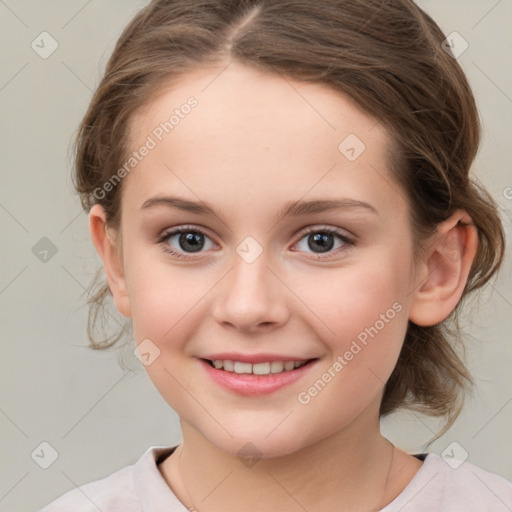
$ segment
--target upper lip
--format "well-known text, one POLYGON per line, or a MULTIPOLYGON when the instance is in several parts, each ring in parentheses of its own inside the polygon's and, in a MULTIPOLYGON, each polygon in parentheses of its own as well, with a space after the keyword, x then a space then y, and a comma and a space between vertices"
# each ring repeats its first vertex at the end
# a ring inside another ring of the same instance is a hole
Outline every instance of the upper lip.
POLYGON ((228 360, 249 363, 253 364, 276 361, 303 361, 305 362, 316 358, 306 358, 287 355, 279 354, 262 353, 258 354, 250 354, 230 353, 222 353, 206 355, 200 358, 213 361, 218 360, 228 360))

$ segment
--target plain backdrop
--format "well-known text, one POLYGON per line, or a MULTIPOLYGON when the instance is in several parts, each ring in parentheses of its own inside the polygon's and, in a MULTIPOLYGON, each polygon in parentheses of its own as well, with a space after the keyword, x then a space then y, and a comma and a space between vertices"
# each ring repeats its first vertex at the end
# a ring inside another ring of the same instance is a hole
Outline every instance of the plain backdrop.
MULTIPOLYGON (((0 511, 33 512, 73 487, 105 476, 137 460, 150 445, 174 445, 181 441, 178 417, 162 399, 131 352, 124 355, 128 370, 118 364, 118 351, 95 352, 87 348, 85 291, 100 261, 89 238, 88 220, 72 190, 70 143, 115 42, 124 26, 145 2, 133 0, 55 0, 46 3, 33 0, 0 0, 0 32, 2 63, 0 71, 1 147, 0 224, 2 228, 0 279, 0 306, 2 343, 0 417, 2 460, 0 491, 0 511), (40 55, 56 44, 41 32, 48 33, 59 46, 47 59, 40 55)), ((478 388, 450 432, 428 447, 428 451, 442 454, 446 449, 467 454, 467 461, 512 480, 512 323, 511 256, 509 247, 502 273, 471 306, 466 318, 467 361, 478 388)), ((512 0, 423 0, 419 3, 440 25, 446 35, 457 31, 469 46, 458 59, 470 79, 480 110, 485 137, 473 170, 499 202, 508 238, 512 235, 512 188, 510 126, 512 107, 511 41, 512 0)), ((400 413, 382 422, 383 432, 398 446, 413 453, 421 452, 440 423, 413 413, 400 413)))

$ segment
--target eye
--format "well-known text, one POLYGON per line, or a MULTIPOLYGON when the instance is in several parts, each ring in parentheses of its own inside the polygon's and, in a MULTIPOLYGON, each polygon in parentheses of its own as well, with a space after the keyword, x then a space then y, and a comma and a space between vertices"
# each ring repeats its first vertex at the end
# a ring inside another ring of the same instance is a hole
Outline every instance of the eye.
POLYGON ((191 254, 201 252, 206 247, 206 249, 212 248, 214 244, 204 232, 198 228, 190 226, 185 226, 167 231, 156 241, 161 244, 164 251, 169 253, 178 258, 188 258, 187 254, 191 254), (208 240, 210 245, 209 247, 207 242, 208 240))
POLYGON ((317 227, 315 228, 309 228, 305 231, 301 233, 304 236, 296 244, 301 252, 308 252, 308 249, 318 255, 326 253, 331 253, 327 256, 340 253, 339 249, 344 250, 348 246, 354 245, 354 241, 349 238, 345 233, 335 228, 327 227, 317 227), (336 243, 336 238, 338 239, 338 243, 336 243))
MULTIPOLYGON (((192 226, 184 226, 164 232, 156 242, 161 244, 164 251, 179 259, 193 259, 193 254, 198 253, 213 248, 215 245, 202 229, 192 226)), ((328 253, 325 257, 333 256, 355 244, 345 233, 338 229, 330 227, 317 227, 313 228, 308 228, 301 233, 302 237, 296 244, 301 252, 306 252, 311 251, 318 256, 328 253)))

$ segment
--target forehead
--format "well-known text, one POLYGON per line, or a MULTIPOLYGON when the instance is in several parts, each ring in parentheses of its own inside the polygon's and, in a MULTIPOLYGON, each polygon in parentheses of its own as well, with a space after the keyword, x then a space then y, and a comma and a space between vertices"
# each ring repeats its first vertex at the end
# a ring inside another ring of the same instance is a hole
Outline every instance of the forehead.
MULTIPOLYGON (((387 200, 383 192, 390 180, 387 164, 387 155, 390 139, 384 127, 374 118, 365 112, 349 97, 325 84, 297 82, 284 76, 269 74, 231 62, 229 66, 191 71, 169 87, 161 89, 148 105, 132 118, 130 125, 130 151, 136 151, 151 141, 151 149, 127 178, 127 194, 140 205, 149 195, 161 192, 160 187, 178 188, 191 199, 195 192, 212 196, 219 191, 218 182, 223 182, 222 193, 233 198, 242 192, 253 197, 272 196, 278 203, 284 195, 293 200, 311 191, 312 195, 324 195, 336 189, 356 196, 365 188, 366 199, 387 200)), ((389 197, 389 201, 396 201, 396 197, 389 197)))
POLYGON ((199 127, 202 133, 211 137, 220 128, 230 132, 231 139, 257 136, 260 141, 266 135, 270 136, 284 124, 287 128, 287 136, 299 139, 325 134, 341 137, 345 132, 357 134, 363 139, 371 132, 372 143, 386 143, 387 133, 374 117, 367 113, 349 96, 327 84, 319 83, 298 82, 284 75, 270 74, 236 63, 221 67, 194 69, 165 86, 161 86, 143 109, 133 117, 130 124, 131 142, 135 144, 161 123, 169 120, 174 112, 183 107, 192 96, 196 99, 198 108, 194 108, 186 123, 182 123, 183 115, 173 129, 173 137, 185 136, 181 125, 189 125, 191 130, 199 127), (233 131, 237 128, 243 128, 242 132, 233 131))

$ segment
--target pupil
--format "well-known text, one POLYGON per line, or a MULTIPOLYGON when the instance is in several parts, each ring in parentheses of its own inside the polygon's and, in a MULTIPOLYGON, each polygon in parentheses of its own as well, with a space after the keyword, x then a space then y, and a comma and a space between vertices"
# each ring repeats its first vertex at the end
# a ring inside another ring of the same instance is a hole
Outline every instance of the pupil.
POLYGON ((315 244, 317 244, 320 248, 320 252, 325 252, 329 251, 333 248, 334 244, 333 235, 328 233, 317 233, 310 236, 308 240, 308 245, 311 250, 315 250, 316 248, 311 241, 313 239, 315 244))
POLYGON ((189 252, 196 252, 202 249, 204 242, 200 233, 188 232, 190 233, 182 233, 179 238, 179 243, 181 248, 189 252), (189 247, 186 246, 189 245, 189 247))

